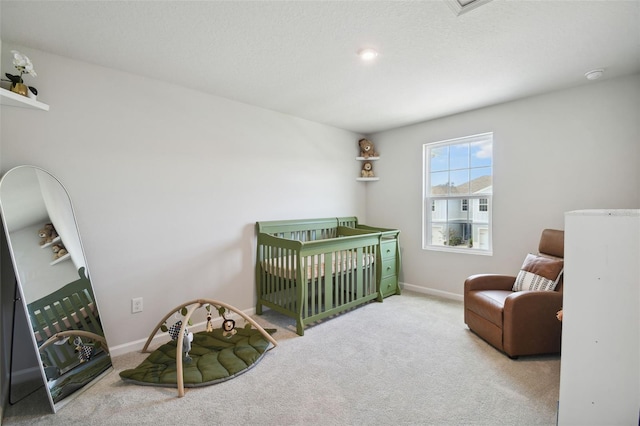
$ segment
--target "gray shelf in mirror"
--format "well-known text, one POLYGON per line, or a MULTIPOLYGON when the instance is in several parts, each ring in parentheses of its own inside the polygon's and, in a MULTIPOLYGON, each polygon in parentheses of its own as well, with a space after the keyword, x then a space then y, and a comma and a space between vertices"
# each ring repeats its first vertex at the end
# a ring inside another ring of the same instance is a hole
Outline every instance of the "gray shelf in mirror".
POLYGON ((61 237, 59 236, 55 238, 55 239, 48 243, 46 243, 40 246, 41 248, 45 248, 50 247, 55 244, 61 242, 61 237))
POLYGON ((49 105, 38 101, 15 93, 3 88, 0 88, 0 105, 6 106, 26 108, 47 111, 49 110, 49 105))
POLYGON ((50 265, 52 266, 64 261, 68 260, 71 258, 70 254, 67 254, 51 262, 50 265))

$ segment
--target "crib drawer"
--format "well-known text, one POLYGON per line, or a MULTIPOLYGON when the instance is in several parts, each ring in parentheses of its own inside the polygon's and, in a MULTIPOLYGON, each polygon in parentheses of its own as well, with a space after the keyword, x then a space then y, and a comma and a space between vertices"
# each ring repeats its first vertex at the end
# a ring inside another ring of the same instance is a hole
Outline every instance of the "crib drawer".
POLYGON ((380 245, 381 249, 381 256, 383 260, 396 257, 396 246, 397 244, 395 239, 391 240, 386 240, 388 241, 383 240, 380 245))
POLYGON ((398 283, 397 276, 393 275, 382 279, 381 282, 381 291, 384 298, 391 295, 398 294, 398 283))
POLYGON ((381 278, 383 279, 390 276, 396 276, 397 272, 397 260, 395 257, 393 258, 383 260, 382 265, 381 278))
POLYGON ((399 289, 398 282, 399 256, 397 235, 393 238, 383 238, 380 244, 381 266, 381 273, 380 290, 384 298, 395 294, 400 294, 399 289))

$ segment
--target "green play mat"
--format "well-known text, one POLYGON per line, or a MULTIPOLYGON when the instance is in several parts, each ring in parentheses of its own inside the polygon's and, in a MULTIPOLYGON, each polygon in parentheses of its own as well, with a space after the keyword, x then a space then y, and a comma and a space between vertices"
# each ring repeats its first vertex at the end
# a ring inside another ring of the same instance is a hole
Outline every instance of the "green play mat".
MULTIPOLYGON (((194 387, 210 385, 231 379, 247 371, 260 361, 269 348, 271 343, 257 330, 249 327, 236 329, 236 333, 230 337, 223 336, 223 329, 216 329, 211 332, 204 331, 195 333, 189 354, 192 360, 183 362, 184 387, 194 387)), ((176 341, 173 340, 161 346, 153 352, 137 367, 120 372, 120 376, 124 381, 142 385, 170 387, 177 387, 176 358, 176 341)), ((273 334, 275 329, 267 329, 268 334, 273 334)))

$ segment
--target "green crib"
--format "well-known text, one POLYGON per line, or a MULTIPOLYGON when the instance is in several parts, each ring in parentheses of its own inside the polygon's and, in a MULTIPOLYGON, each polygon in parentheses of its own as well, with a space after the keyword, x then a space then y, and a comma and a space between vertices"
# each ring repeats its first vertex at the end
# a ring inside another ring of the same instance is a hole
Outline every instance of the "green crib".
POLYGON ((302 336, 305 326, 373 300, 382 302, 384 294, 381 288, 381 280, 384 274, 381 245, 393 239, 396 245, 399 231, 358 225, 357 217, 330 218, 256 222, 257 250, 255 272, 257 298, 256 313, 261 315, 264 306, 295 319, 297 333, 302 336))

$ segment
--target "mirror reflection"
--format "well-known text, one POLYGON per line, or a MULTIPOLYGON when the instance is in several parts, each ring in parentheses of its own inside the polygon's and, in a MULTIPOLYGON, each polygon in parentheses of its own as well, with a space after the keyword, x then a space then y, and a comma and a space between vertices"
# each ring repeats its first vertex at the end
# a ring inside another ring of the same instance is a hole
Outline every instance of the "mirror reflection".
POLYGON ((55 412, 84 388, 108 372, 112 367, 95 297, 92 287, 71 201, 64 187, 54 176, 42 169, 31 166, 21 166, 8 171, 0 182, 0 205, 6 236, 16 275, 18 291, 16 297, 21 299, 26 312, 31 336, 29 340, 21 336, 14 336, 13 342, 31 340, 40 362, 39 368, 47 389, 52 408, 55 412))

